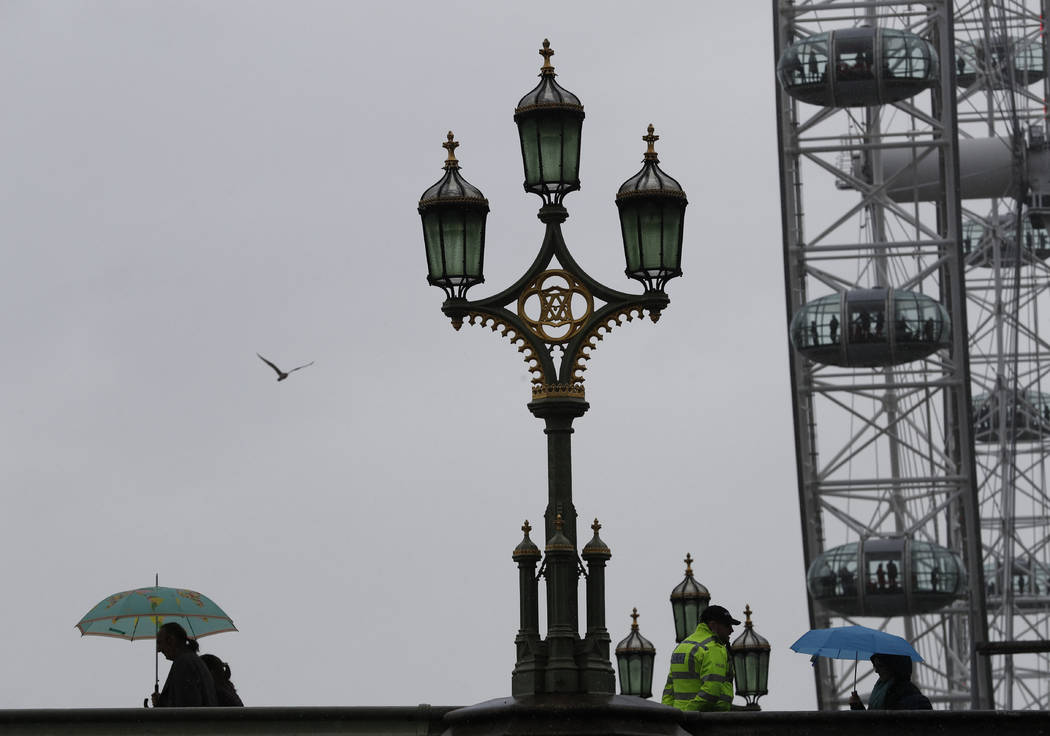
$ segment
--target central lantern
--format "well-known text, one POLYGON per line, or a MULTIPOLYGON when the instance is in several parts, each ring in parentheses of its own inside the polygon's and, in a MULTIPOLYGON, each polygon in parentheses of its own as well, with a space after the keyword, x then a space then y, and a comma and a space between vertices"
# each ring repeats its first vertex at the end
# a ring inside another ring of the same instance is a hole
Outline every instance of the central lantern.
POLYGON ((555 53, 550 49, 549 41, 545 38, 541 52, 544 57, 540 83, 520 100, 514 114, 518 128, 525 174, 524 187, 526 191, 540 195, 546 204, 560 204, 567 194, 580 188, 579 174, 582 124, 584 117, 584 110, 579 98, 559 85, 555 80, 556 75, 549 58, 555 53))

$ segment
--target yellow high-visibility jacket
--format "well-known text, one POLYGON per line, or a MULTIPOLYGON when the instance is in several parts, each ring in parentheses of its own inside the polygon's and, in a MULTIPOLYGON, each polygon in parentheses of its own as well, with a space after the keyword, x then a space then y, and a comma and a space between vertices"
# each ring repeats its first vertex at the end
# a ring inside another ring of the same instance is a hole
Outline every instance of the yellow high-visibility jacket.
POLYGON ((671 656, 670 670, 662 697, 662 703, 687 711, 729 711, 734 697, 734 690, 726 646, 717 639, 705 623, 700 623, 694 633, 678 644, 671 656))

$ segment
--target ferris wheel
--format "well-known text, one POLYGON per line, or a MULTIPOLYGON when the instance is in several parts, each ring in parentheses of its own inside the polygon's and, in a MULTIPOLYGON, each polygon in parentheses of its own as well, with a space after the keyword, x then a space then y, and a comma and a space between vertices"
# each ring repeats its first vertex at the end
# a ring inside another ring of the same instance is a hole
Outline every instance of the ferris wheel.
MULTIPOLYGON (((1047 54, 1040 2, 775 2, 778 130, 786 297, 801 520, 811 625, 818 627, 858 622, 902 634, 924 655, 916 677, 937 708, 1047 708, 1050 704, 1050 506, 1045 473, 1050 446, 1050 344, 1038 333, 1050 304, 1050 150, 1046 134, 1047 54)), ((820 659, 815 676, 820 708, 843 708, 853 687, 853 668, 820 659)))

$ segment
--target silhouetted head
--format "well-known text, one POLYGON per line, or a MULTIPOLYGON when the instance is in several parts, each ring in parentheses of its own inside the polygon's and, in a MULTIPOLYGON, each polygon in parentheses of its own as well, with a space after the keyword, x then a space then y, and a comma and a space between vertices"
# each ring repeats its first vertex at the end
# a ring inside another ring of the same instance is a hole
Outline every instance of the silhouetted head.
POLYGON ((176 622, 167 622, 158 629, 156 639, 156 650, 164 655, 167 659, 172 660, 180 653, 187 650, 194 652, 199 651, 199 645, 196 640, 190 638, 181 625, 176 622))
POLYGON ((231 676, 231 671, 229 665, 213 654, 204 654, 200 657, 211 673, 216 683, 230 680, 231 676))
POLYGON ((911 658, 906 655, 897 655, 876 653, 871 656, 871 661, 876 672, 880 678, 910 681, 913 667, 911 658))
POLYGON ((726 608, 718 605, 710 605, 700 614, 700 621, 707 624, 712 633, 727 643, 732 634, 734 625, 739 625, 741 622, 732 617, 726 608))

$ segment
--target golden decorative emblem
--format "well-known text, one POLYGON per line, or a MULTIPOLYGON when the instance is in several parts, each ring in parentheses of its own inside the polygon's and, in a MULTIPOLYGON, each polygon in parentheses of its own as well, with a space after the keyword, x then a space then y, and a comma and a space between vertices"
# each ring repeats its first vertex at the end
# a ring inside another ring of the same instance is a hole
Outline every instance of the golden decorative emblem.
POLYGON ((572 274, 563 270, 549 270, 542 273, 524 288, 518 300, 518 315, 535 335, 546 342, 559 343, 567 341, 579 333, 593 312, 594 304, 592 295, 572 274))

